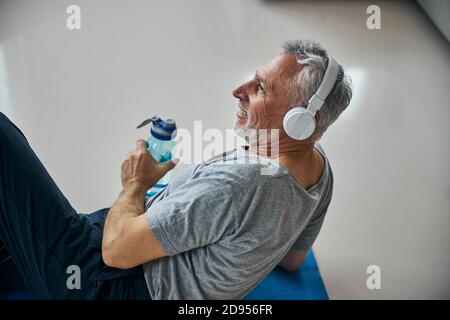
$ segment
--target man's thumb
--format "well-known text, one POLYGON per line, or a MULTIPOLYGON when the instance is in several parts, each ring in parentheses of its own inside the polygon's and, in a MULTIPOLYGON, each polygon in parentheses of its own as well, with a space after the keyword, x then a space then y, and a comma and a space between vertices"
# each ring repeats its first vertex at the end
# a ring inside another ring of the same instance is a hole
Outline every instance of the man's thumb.
POLYGON ((179 162, 180 161, 179 158, 175 158, 173 159, 172 159, 166 163, 161 164, 161 165, 166 172, 169 171, 175 167, 179 162))

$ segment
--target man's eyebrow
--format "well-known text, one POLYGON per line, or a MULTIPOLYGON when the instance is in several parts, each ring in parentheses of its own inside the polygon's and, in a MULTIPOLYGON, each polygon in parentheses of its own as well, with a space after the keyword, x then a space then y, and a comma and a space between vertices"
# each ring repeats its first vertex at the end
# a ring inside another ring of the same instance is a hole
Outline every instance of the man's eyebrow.
POLYGON ((255 79, 256 79, 261 83, 262 83, 265 88, 271 88, 271 85, 269 81, 258 74, 258 72, 256 72, 255 75, 255 79))

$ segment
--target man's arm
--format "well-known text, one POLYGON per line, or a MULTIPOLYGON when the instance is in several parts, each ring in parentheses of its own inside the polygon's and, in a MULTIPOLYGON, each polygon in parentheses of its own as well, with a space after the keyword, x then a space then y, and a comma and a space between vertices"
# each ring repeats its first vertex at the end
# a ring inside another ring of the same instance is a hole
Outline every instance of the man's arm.
POLYGON ((166 172, 170 170, 175 166, 175 162, 170 162, 163 164, 157 163, 148 152, 146 148, 146 144, 144 140, 139 140, 135 151, 131 152, 122 165, 122 184, 123 188, 118 198, 109 211, 106 219, 103 233, 102 250, 102 257, 106 265, 117 268, 126 269, 134 267, 143 263, 166 255, 155 236, 148 226, 147 218, 145 214, 145 202, 144 198, 147 190, 163 176, 166 172))
POLYGON ((307 251, 302 251, 294 249, 290 249, 283 259, 280 261, 279 266, 280 266, 288 271, 293 272, 295 271, 301 266, 305 259, 307 254, 307 251))

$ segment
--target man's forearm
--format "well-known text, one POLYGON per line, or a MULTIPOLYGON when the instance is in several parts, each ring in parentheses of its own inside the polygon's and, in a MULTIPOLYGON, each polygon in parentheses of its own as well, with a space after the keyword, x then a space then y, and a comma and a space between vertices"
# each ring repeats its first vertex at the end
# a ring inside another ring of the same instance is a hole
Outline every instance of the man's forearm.
POLYGON ((102 244, 102 259, 107 266, 124 269, 131 268, 147 262, 167 255, 149 226, 145 213, 145 195, 147 190, 176 165, 176 161, 170 161, 166 163, 158 163, 150 154, 147 149, 149 145, 143 140, 138 140, 136 144, 136 150, 130 153, 121 166, 121 180, 123 189, 115 203, 111 206, 104 225, 102 244))
POLYGON ((144 213, 145 207, 145 201, 144 199, 146 191, 142 186, 136 185, 131 185, 121 191, 117 200, 111 207, 107 215, 103 233, 103 245, 111 243, 120 236, 127 221, 144 213))

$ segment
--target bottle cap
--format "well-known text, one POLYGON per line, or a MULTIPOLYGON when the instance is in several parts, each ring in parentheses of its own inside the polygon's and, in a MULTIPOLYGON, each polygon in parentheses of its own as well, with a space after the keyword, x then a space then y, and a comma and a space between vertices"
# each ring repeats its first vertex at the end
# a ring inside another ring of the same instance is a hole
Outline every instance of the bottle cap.
POLYGON ((150 131, 151 135, 158 139, 163 140, 171 140, 175 138, 176 134, 176 129, 177 129, 175 120, 171 119, 163 120, 157 116, 155 116, 142 122, 137 128, 143 127, 151 122, 152 126, 150 127, 150 131))

